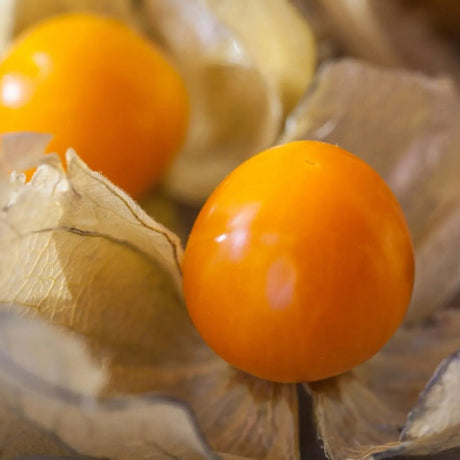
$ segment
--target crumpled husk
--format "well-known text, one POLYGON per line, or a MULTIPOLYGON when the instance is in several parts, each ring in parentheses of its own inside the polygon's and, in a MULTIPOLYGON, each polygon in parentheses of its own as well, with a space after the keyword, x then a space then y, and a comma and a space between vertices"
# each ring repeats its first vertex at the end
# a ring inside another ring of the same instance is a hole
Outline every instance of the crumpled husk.
MULTIPOLYGON (((453 386, 447 387, 443 380, 437 377, 439 370, 430 378, 439 363, 454 350, 460 349, 460 311, 448 310, 439 313, 427 324, 420 324, 409 329, 402 328, 384 350, 367 363, 346 374, 326 381, 313 384, 306 390, 312 393, 319 433, 326 451, 332 459, 382 459, 400 455, 426 455, 459 446, 460 438, 450 436, 458 427, 458 401, 457 390, 452 391, 453 386), (420 410, 432 390, 441 397, 442 404, 428 416, 428 411, 420 410), (416 431, 413 426, 421 428, 416 431)), ((447 379, 460 379, 459 369, 453 366, 447 379)), ((445 369, 442 363, 439 369, 445 369)))
POLYGON ((402 204, 413 236, 416 256, 416 281, 414 295, 406 323, 384 349, 367 363, 341 376, 305 387, 312 395, 319 434, 331 459, 381 459, 404 454, 427 454, 459 446, 460 437, 453 435, 458 427, 458 398, 452 382, 459 378, 456 350, 460 350, 460 315, 458 310, 442 308, 454 299, 460 288, 460 261, 456 249, 460 243, 460 167, 458 126, 459 120, 459 99, 453 84, 445 79, 435 80, 407 72, 383 70, 352 60, 342 60, 323 67, 316 80, 313 89, 288 119, 282 141, 312 138, 333 143, 353 152, 370 164, 384 177, 402 204), (441 364, 431 381, 427 384, 437 365, 451 353, 452 357, 441 364))
POLYGON ((189 409, 178 401, 158 395, 124 398, 98 398, 97 394, 104 382, 106 370, 95 363, 81 339, 48 324, 39 318, 25 319, 17 305, 3 305, 0 311, 0 407, 2 458, 9 459, 28 454, 71 455, 77 452, 101 458, 121 459, 152 458, 215 459, 214 455, 206 444, 189 409))
POLYGON ((453 39, 458 38, 458 24, 460 20, 460 3, 456 0, 403 0, 403 3, 406 7, 414 9, 419 14, 423 14, 430 17, 431 22, 436 26, 440 33, 447 35, 451 35, 453 39))
MULTIPOLYGON (((153 392, 180 398, 192 408, 197 422, 192 427, 193 432, 202 432, 212 449, 227 455, 261 459, 298 458, 295 386, 276 385, 247 376, 229 367, 205 346, 192 326, 182 301, 180 265, 182 250, 176 236, 151 218, 130 198, 99 174, 90 170, 73 152, 68 151, 66 173, 56 156, 46 155, 29 183, 13 174, 10 182, 3 176, 4 206, 0 221, 0 303, 21 305, 29 318, 39 317, 78 336, 89 350, 91 357, 105 369, 106 382, 97 395, 113 398, 123 396, 117 404, 125 406, 135 394, 153 392), (279 425, 275 433, 271 428, 279 425)), ((83 446, 83 441, 73 443, 72 421, 78 414, 68 413, 59 429, 47 425, 47 416, 38 411, 33 423, 51 430, 52 434, 81 454, 114 458, 138 458, 150 449, 152 442, 161 442, 166 430, 158 431, 157 437, 137 439, 138 451, 124 451, 128 434, 138 428, 127 420, 113 429, 109 423, 99 441, 83 446), (102 439, 109 439, 112 450, 107 454, 108 447, 102 439)), ((20 159, 7 150, 14 145, 6 136, 2 146, 4 158, 20 159)), ((152 423, 162 423, 163 411, 154 414, 142 407, 143 414, 152 418, 152 423)), ((179 458, 193 458, 194 453, 178 437, 176 444, 186 452, 179 458)), ((174 424, 169 426, 168 440, 174 439, 174 424)), ((37 145, 44 145, 43 136, 36 136, 37 145)), ((90 420, 99 416, 88 408, 90 420)), ((139 407, 145 402, 143 395, 136 403, 139 407)))
MULTIPOLYGON (((460 65, 457 52, 453 44, 439 34, 435 29, 432 14, 420 14, 420 11, 409 8, 410 2, 404 3, 400 1, 360 0, 351 1, 343 0, 319 0, 314 10, 316 21, 322 23, 322 28, 327 29, 330 39, 338 43, 344 53, 377 64, 401 68, 408 68, 421 71, 432 76, 447 75, 451 76, 457 84, 460 83, 460 65)), ((440 10, 444 7, 445 1, 435 1, 440 10)), ((414 1, 411 3, 420 6, 420 2, 414 1)))

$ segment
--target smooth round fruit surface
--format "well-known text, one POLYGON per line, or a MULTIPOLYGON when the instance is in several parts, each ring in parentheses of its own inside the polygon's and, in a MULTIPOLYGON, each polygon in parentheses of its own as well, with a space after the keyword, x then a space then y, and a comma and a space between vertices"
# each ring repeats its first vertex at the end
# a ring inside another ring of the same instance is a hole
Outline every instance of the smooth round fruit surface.
POLYGON ((373 169, 355 156, 336 146, 314 141, 302 141, 275 147, 253 157, 234 170, 217 188, 203 207, 194 225, 186 248, 183 265, 185 299, 191 318, 202 337, 213 350, 231 364, 258 377, 281 382, 313 381, 339 374, 367 360, 385 344, 401 323, 410 301, 414 275, 414 258, 410 235, 400 206, 389 188, 373 169))
POLYGON ((49 133, 54 136, 47 150, 62 155, 71 146, 94 169, 100 172, 137 198, 157 181, 182 144, 188 119, 188 97, 181 77, 159 50, 125 25, 114 20, 87 14, 70 14, 54 17, 37 25, 18 38, 10 47, 0 63, 0 132, 33 131, 49 133))

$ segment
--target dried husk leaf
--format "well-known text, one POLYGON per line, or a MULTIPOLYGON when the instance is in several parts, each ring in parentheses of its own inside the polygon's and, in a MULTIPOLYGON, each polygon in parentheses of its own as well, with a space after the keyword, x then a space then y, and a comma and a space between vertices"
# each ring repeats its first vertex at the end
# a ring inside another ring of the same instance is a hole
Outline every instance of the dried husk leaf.
POLYGON ((403 0, 404 5, 413 9, 419 13, 419 15, 422 10, 424 15, 429 16, 434 25, 436 25, 439 31, 445 34, 451 34, 453 38, 458 37, 458 24, 460 20, 460 5, 457 0, 403 0))
POLYGON ((0 220, 0 250, 2 254, 0 269, 0 301, 24 305, 29 315, 39 315, 52 323, 74 331, 89 344, 94 357, 103 362, 109 380, 102 392, 107 396, 127 395, 155 391, 181 398, 190 404, 207 439, 214 450, 231 455, 263 459, 298 458, 296 413, 297 403, 295 386, 267 383, 235 371, 213 354, 203 343, 192 326, 182 302, 180 272, 181 247, 176 236, 149 217, 127 196, 99 174, 90 170, 71 150, 67 156, 67 174, 56 157, 47 154, 28 185, 17 180, 10 184, 10 194, 0 220))
MULTIPOLYGON (((79 391, 87 396, 95 394, 105 381, 104 371, 91 360, 87 351, 79 340, 53 327, 48 326, 44 322, 27 320, 20 316, 21 310, 18 306, 11 306, 12 312, 5 311, 6 305, 0 305, 0 375, 15 373, 22 380, 38 390, 40 385, 35 380, 39 374, 49 387, 59 384, 74 392, 79 391)), ((68 455, 73 452, 54 437, 50 436, 34 423, 24 418, 17 410, 16 403, 19 395, 10 393, 5 387, 4 378, 0 378, 0 442, 3 459, 10 459, 18 455, 35 454, 56 454, 68 455)))
MULTIPOLYGON (((406 7, 401 1, 357 0, 353 1, 341 0, 319 0, 319 10, 323 20, 329 28, 330 34, 336 39, 347 54, 375 63, 389 66, 419 70, 431 75, 451 75, 456 82, 460 82, 460 64, 456 51, 450 42, 437 35, 431 24, 429 15, 423 16, 406 7)), ((435 3, 441 4, 442 0, 435 3)))
POLYGON ((401 435, 402 442, 408 445, 405 452, 412 454, 418 454, 435 453, 445 449, 460 446, 460 403, 458 392, 460 381, 460 352, 458 351, 441 363, 419 399, 416 405, 408 416, 408 420, 401 435))
POLYGON ((171 194, 189 203, 201 203, 228 173, 251 155, 271 145, 278 135, 285 113, 301 96, 311 77, 315 52, 311 33, 306 23, 287 0, 253 1, 255 2, 199 0, 184 2, 180 0, 145 0, 144 4, 150 27, 172 56, 185 77, 191 101, 190 127, 184 148, 173 165, 165 182, 171 194))
POLYGON ((407 413, 416 402, 419 394, 440 362, 460 347, 460 311, 455 309, 442 309, 429 320, 401 328, 384 349, 366 364, 355 369, 355 374, 368 385, 371 390, 379 395, 391 408, 395 408, 407 413))
POLYGON ((12 31, 13 25, 12 17, 14 6, 15 0, 5 0, 0 3, 0 52, 5 48, 10 39, 12 35, 12 31))
POLYGON ((46 134, 31 133, 12 133, 7 136, 0 136, 0 172, 1 176, 0 181, 4 180, 12 170, 22 171, 31 168, 39 163, 43 155, 43 152, 53 136, 46 134))
MULTIPOLYGON (((98 174, 90 172, 74 154, 70 151, 68 166, 69 182, 56 157, 46 157, 47 163, 39 167, 31 182, 18 190, 4 211, 1 222, 2 228, 2 265, 0 269, 1 289, 4 302, 14 302, 35 308, 43 315, 85 332, 89 336, 103 334, 106 318, 98 312, 97 318, 88 317, 88 311, 78 311, 69 319, 68 312, 76 309, 72 302, 76 299, 83 304, 88 301, 87 309, 104 301, 112 304, 112 314, 126 315, 118 318, 113 316, 114 321, 120 320, 119 328, 126 330, 130 325, 127 309, 116 309, 125 300, 129 300, 130 314, 135 314, 138 305, 144 305, 141 288, 142 282, 151 281, 153 287, 159 284, 164 289, 154 291, 155 296, 164 296, 165 302, 173 305, 180 302, 180 275, 178 267, 181 254, 180 244, 175 236, 159 224, 152 222, 129 197, 111 193, 112 185, 98 174), (112 276, 102 256, 95 258, 95 247, 102 253, 110 254, 112 266, 120 272, 120 280, 117 293, 106 285, 112 276), (129 270, 137 260, 149 259, 143 264, 139 262, 139 270, 131 276, 129 270), (15 284, 13 279, 7 275, 13 266, 16 280, 24 280, 23 284, 15 284), (34 302, 34 297, 44 293, 48 296, 37 306, 34 302), (80 240, 88 235, 88 248, 82 252, 80 240), (83 272, 85 276, 80 285, 72 284, 72 276, 81 278, 83 272), (133 227, 137 229, 129 242, 128 237, 133 227), (60 299, 54 299, 52 288, 59 294, 60 299), (86 269, 77 275, 77 266, 86 269), (38 272, 31 274, 30 267, 34 267, 38 272), (139 287, 138 292, 126 286, 139 287), (32 275, 39 276, 39 285, 32 275)), ((107 336, 106 340, 110 341, 116 338, 107 336)), ((123 341, 123 334, 117 338, 123 341)))
POLYGON ((459 430, 460 426, 458 388, 460 376, 459 350, 441 362, 432 377, 419 397, 416 404, 407 416, 407 421, 402 430, 398 442, 391 443, 386 446, 375 447, 370 450, 367 458, 378 460, 404 455, 419 456, 434 454, 460 446, 459 430), (371 452, 373 456, 369 457, 371 452))
POLYGON ((84 336, 99 349, 110 348, 110 360, 115 361, 132 348, 137 350, 137 361, 171 365, 189 354, 188 345, 199 340, 184 312, 180 288, 180 261, 182 250, 176 236, 150 218, 126 195, 97 173, 91 172, 73 152, 68 152, 67 176, 56 157, 47 156, 29 183, 21 186, 11 198, 0 220, 1 230, 2 264, 0 268, 0 290, 3 302, 18 303, 52 321, 77 331, 84 336), (162 349, 161 342, 166 342, 172 348, 162 349), (174 333, 182 327, 182 334, 174 333))
POLYGON ((70 392, 78 393, 84 396, 95 397, 103 387, 107 379, 106 370, 90 357, 90 353, 81 340, 64 330, 50 325, 39 319, 26 319, 24 309, 17 305, 0 304, 0 346, 2 361, 19 368, 32 379, 38 376, 52 386, 61 386, 70 392), (59 348, 58 353, 49 353, 55 348, 59 348))
POLYGON ((316 52, 313 34, 308 24, 291 3, 285 0, 255 0, 251 2, 244 0, 207 0, 210 10, 235 33, 266 78, 274 81, 282 103, 284 114, 288 113, 296 104, 307 88, 315 70, 316 58, 316 52))
POLYGON ((447 449, 457 444, 445 442, 446 437, 433 438, 424 434, 413 444, 400 436, 407 414, 416 404, 418 396, 441 360, 460 348, 460 315, 458 310, 442 310, 443 306, 458 293, 460 280, 460 263, 453 249, 460 244, 460 186, 458 182, 460 167, 458 153, 460 138, 456 132, 459 120, 458 97, 453 85, 448 80, 434 80, 406 72, 382 70, 352 60, 345 60, 324 66, 313 89, 288 120, 282 141, 306 138, 313 138, 334 143, 355 153, 374 167, 389 183, 404 208, 414 240, 418 278, 407 322, 383 350, 368 362, 345 375, 311 385, 311 389, 319 432, 328 455, 333 459, 353 459, 384 458, 405 453, 426 453, 447 449))
POLYGON ((0 208, 6 207, 16 188, 20 188, 26 177, 21 173, 12 173, 17 179, 8 180, 9 175, 14 171, 24 171, 38 164, 39 160, 42 156, 45 149, 50 140, 50 136, 45 134, 39 135, 35 133, 24 133, 20 134, 12 134, 8 136, 0 137, 0 208))
MULTIPOLYGON (((411 425, 411 414, 418 413, 418 397, 426 384, 427 392, 434 384, 428 382, 435 368, 442 359, 460 348, 460 312, 456 310, 448 310, 438 313, 431 322, 401 329, 387 346, 371 360, 348 374, 310 385, 310 389, 314 402, 318 429, 326 451, 331 459, 370 459, 375 454, 380 454, 374 458, 387 458, 403 454, 425 454, 442 451, 459 445, 457 441, 447 442, 450 429, 448 414, 443 415, 439 411, 439 422, 425 417, 422 422, 430 429, 419 433, 410 441, 404 434, 411 425)), ((456 391, 449 394, 443 392, 443 397, 450 402, 453 412, 458 411, 457 405, 452 404, 457 397, 456 391)))
POLYGON ((10 306, 8 311, 0 310, 0 408, 8 414, 6 422, 11 424, 10 416, 14 410, 23 420, 24 431, 11 430, 15 442, 2 438, 2 457, 7 459, 20 454, 43 452, 49 454, 77 453, 110 459, 158 458, 211 459, 215 458, 204 441, 187 407, 172 399, 153 395, 140 398, 108 399, 96 398, 105 377, 105 370, 94 363, 81 340, 38 319, 27 319, 17 313, 17 307, 10 306), (29 435, 35 431, 42 431, 43 445, 33 438, 31 447, 29 435))
MULTIPOLYGON (((296 385, 277 384, 252 377, 232 368, 219 359, 205 365, 189 364, 188 368, 173 370, 164 375, 164 390, 188 402, 191 406, 208 441, 215 451, 238 457, 276 460, 281 459, 299 459, 296 385)), ((145 391, 148 386, 155 386, 160 383, 154 369, 127 367, 114 370, 113 377, 116 382, 118 392, 133 391, 145 391)))

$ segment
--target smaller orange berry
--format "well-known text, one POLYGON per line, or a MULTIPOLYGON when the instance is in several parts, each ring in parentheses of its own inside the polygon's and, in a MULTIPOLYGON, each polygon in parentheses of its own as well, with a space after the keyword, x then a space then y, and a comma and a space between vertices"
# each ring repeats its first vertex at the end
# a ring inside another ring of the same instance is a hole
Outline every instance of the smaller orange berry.
POLYGON ((33 131, 49 133, 54 136, 48 150, 64 155, 67 148, 73 147, 92 169, 100 171, 110 179, 135 197, 139 197, 160 178, 183 142, 188 118, 188 99, 184 83, 178 73, 154 44, 149 42, 125 25, 114 20, 87 14, 67 14, 46 20, 27 31, 10 46, 0 63, 0 133, 15 131, 33 131))

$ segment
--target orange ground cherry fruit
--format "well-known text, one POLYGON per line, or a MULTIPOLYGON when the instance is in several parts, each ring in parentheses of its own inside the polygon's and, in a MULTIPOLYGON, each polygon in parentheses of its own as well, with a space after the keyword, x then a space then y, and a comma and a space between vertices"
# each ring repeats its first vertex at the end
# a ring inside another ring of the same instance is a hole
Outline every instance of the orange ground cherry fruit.
POLYGON ((275 147, 253 157, 234 170, 211 195, 195 222, 186 248, 183 266, 185 298, 191 318, 205 341, 229 363, 258 377, 281 382, 315 381, 341 373, 367 360, 385 344, 401 323, 410 301, 414 275, 414 260, 411 239, 401 208, 387 185, 370 166, 341 148, 321 142, 303 141, 275 147))
POLYGON ((112 19, 86 14, 68 14, 54 17, 38 24, 21 36, 11 45, 0 63, 0 132, 33 131, 50 133, 54 135, 48 150, 64 155, 68 147, 73 147, 92 169, 100 171, 118 185, 137 198, 157 181, 181 145, 185 134, 188 115, 188 98, 184 84, 179 74, 156 47, 125 25, 112 19))

